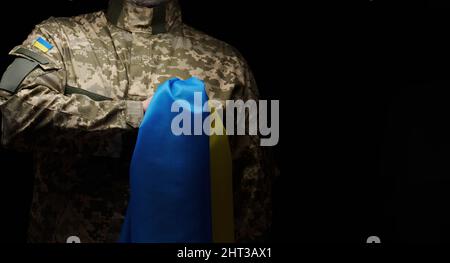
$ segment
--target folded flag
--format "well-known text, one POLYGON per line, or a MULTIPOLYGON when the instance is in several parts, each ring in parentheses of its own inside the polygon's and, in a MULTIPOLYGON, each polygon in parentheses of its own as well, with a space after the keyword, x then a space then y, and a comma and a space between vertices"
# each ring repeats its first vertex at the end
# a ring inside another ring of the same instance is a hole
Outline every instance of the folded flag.
MULTIPOLYGON (((182 135, 178 136, 173 133, 171 127, 173 119, 180 113, 172 112, 172 104, 182 100, 190 105, 191 121, 199 117, 205 121, 211 113, 203 111, 203 105, 195 105, 195 94, 201 94, 203 102, 209 101, 204 83, 198 79, 194 78, 183 80, 174 78, 167 81, 158 88, 147 111, 141 124, 130 168, 130 185, 131 191, 127 213, 119 242, 126 243, 189 243, 234 242, 231 156, 227 135, 182 135)), ((220 118, 214 118, 214 129, 224 129, 220 118)))

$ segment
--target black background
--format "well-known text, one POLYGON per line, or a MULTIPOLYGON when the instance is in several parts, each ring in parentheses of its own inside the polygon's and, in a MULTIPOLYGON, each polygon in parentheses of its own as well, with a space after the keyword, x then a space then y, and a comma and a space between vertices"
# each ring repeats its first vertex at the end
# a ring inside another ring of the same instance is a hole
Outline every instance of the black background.
MULTIPOLYGON (((447 39, 450 31, 450 16, 449 5, 439 1, 360 1, 360 7, 337 2, 330 4, 320 1, 319 6, 296 6, 290 1, 265 4, 261 1, 182 1, 185 22, 238 48, 248 60, 258 82, 263 98, 281 100, 281 144, 274 149, 283 176, 275 183, 274 227, 270 239, 275 242, 329 242, 364 243, 368 236, 377 235, 386 243, 403 242, 445 242, 450 230, 450 219, 447 212, 450 194, 449 166, 450 144, 448 122, 449 102, 450 43, 447 39)), ((31 197, 31 156, 3 151, 1 157, 0 225, 6 226, 2 233, 2 242, 21 242, 25 240, 29 201, 31 197)), ((37 23, 50 16, 67 16, 94 11, 106 7, 106 1, 79 0, 75 1, 60 1, 44 3, 12 2, 3 5, 2 10, 12 16, 1 16, 2 33, 0 69, 4 70, 11 60, 6 54, 13 47, 21 42, 37 23)))

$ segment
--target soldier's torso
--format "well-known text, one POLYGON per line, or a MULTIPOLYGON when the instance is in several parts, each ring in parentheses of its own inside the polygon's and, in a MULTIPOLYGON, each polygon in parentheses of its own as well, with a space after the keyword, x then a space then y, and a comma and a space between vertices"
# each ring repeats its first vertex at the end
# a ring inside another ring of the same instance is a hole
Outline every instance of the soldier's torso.
POLYGON ((73 18, 68 22, 60 25, 67 39, 61 39, 64 61, 64 67, 67 73, 67 85, 81 88, 112 99, 121 99, 144 100, 151 96, 159 85, 170 78, 176 77, 184 79, 194 76, 204 80, 210 97, 224 100, 229 98, 234 88, 240 80, 236 70, 239 60, 224 43, 221 47, 218 41, 197 32, 189 27, 182 24, 177 25, 167 34, 155 34, 143 31, 128 31, 107 22, 107 18, 103 12, 96 13, 73 18))
MULTIPOLYGON (((59 31, 58 38, 52 39, 56 49, 63 55, 63 65, 57 65, 66 71, 66 85, 80 89, 115 100, 124 99, 142 101, 151 96, 159 85, 168 79, 175 77, 186 79, 192 76, 198 77, 205 82, 209 97, 220 100, 229 99, 236 87, 243 83, 242 76, 238 70, 242 63, 237 55, 229 47, 186 26, 180 22, 172 24, 171 32, 160 34, 137 30, 128 30, 109 23, 104 11, 72 18, 54 19, 52 23, 59 31)), ((65 242, 69 236, 79 236, 82 242, 114 242, 118 239, 128 197, 128 167, 132 151, 128 151, 118 158, 64 153, 35 153, 36 180, 32 208, 29 240, 33 242, 65 242)))

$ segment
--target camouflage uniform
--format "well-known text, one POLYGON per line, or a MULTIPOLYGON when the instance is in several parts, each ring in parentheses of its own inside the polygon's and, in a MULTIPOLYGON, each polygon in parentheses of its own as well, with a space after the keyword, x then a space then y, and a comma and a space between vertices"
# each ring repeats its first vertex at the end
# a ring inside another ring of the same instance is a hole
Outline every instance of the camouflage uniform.
MULTIPOLYGON (((69 236, 79 236, 82 242, 114 242, 118 239, 128 199, 128 170, 137 131, 143 115, 142 101, 150 97, 158 86, 170 78, 177 77, 184 79, 195 76, 205 81, 210 98, 223 101, 229 99, 257 99, 258 93, 253 77, 245 61, 235 49, 182 23, 181 12, 176 0, 154 8, 139 7, 123 0, 112 0, 107 10, 70 18, 51 18, 38 25, 23 44, 13 49, 10 55, 36 61, 35 53, 48 60, 31 71, 20 84, 15 94, 0 90, 0 105, 3 120, 2 143, 16 149, 33 150, 36 172, 29 233, 29 242, 65 242, 69 236), (55 47, 45 53, 33 46, 33 42, 41 36, 55 47)), ((268 228, 271 214, 270 205, 270 172, 263 169, 264 152, 259 146, 259 137, 237 136, 231 138, 233 157, 236 241, 255 241, 260 239, 268 228)))

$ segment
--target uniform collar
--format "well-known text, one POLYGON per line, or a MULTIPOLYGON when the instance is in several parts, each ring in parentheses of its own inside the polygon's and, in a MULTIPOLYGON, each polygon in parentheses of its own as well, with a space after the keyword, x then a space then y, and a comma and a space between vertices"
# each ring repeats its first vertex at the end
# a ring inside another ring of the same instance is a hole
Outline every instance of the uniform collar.
POLYGON ((108 21, 119 28, 132 32, 146 32, 154 34, 166 33, 171 31, 177 26, 181 24, 181 11, 177 0, 172 0, 166 3, 151 8, 138 6, 126 0, 110 0, 107 12, 108 21))

